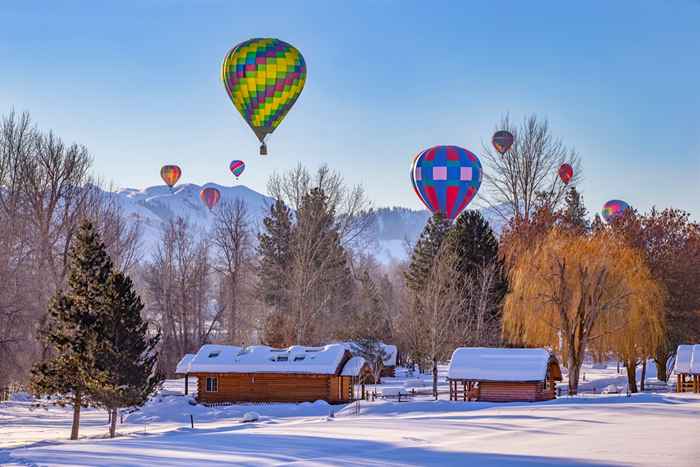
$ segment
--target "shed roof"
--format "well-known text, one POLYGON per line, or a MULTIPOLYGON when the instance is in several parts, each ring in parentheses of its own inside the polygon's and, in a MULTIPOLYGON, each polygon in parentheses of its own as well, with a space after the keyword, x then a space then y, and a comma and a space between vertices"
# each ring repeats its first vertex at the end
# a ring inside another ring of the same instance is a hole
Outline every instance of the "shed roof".
POLYGON ((363 357, 355 356, 350 358, 346 364, 345 364, 341 373, 341 376, 358 376, 361 374, 362 368, 366 365, 366 361, 363 357))
POLYGON ((189 372, 189 367, 192 360, 195 356, 195 354, 185 354, 182 358, 178 363, 176 367, 175 373, 180 374, 184 374, 189 372))
POLYGON ((504 348, 463 347, 455 350, 452 356, 448 371, 448 378, 452 379, 482 381, 503 381, 518 382, 543 381, 546 377, 550 360, 555 357, 546 349, 504 348))
POLYGON ((700 374, 700 344, 694 344, 693 347, 690 369, 690 373, 695 374, 700 374))
POLYGON ((396 345, 388 344, 382 344, 383 348, 387 355, 383 362, 384 366, 389 367, 395 367, 397 363, 397 356, 398 350, 396 345))
POLYGON ((211 345, 203 345, 190 364, 189 373, 205 372, 228 373, 277 373, 336 374, 345 357, 346 347, 340 344, 332 344, 322 347, 314 347, 294 346, 284 349, 277 349, 266 346, 259 345, 243 348, 231 346, 211 345))
MULTIPOLYGON (((674 367, 674 373, 678 374, 683 373, 691 373, 691 362, 693 354, 693 345, 679 345, 677 349, 675 362, 674 367)), ((700 354, 698 358, 700 361, 700 354)))

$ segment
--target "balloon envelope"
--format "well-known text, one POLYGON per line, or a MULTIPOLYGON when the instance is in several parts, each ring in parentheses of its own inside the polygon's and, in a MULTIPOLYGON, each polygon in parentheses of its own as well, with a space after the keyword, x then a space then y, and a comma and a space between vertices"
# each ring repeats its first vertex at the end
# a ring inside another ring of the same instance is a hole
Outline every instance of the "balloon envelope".
POLYGON ((478 157, 466 149, 456 146, 436 146, 423 151, 417 155, 414 161, 412 173, 412 182, 418 196, 428 209, 434 213, 441 213, 444 218, 454 219, 462 212, 475 196, 481 184, 482 176, 482 167, 478 157))
POLYGON ((623 215, 624 211, 630 207, 629 204, 624 201, 620 200, 610 200, 605 203, 602 210, 602 215, 605 221, 609 223, 613 220, 623 215))
POLYGON ((573 176, 573 169, 571 165, 567 163, 565 163, 560 166, 558 173, 560 178, 564 184, 568 184, 572 178, 573 176))
POLYGON ((514 141, 514 136, 508 131, 504 130, 500 130, 495 132, 492 138, 492 143, 495 149, 502 155, 506 153, 510 148, 514 141))
POLYGON ((245 164, 243 161, 239 160, 235 160, 231 162, 229 167, 231 172, 238 178, 243 172, 245 168, 245 164))
POLYGON ((295 47, 279 39, 267 38, 256 38, 242 42, 231 49, 224 58, 221 72, 222 80, 230 99, 263 145, 260 153, 263 153, 265 135, 272 133, 289 111, 299 96, 304 86, 306 77, 306 66, 304 58, 295 47))
POLYGON ((166 165, 161 168, 160 174, 165 184, 171 188, 175 185, 181 176, 181 170, 179 166, 175 165, 166 165))
POLYGON ((200 198, 202 201, 208 208, 210 211, 219 201, 221 196, 219 190, 211 187, 207 187, 200 191, 200 198))

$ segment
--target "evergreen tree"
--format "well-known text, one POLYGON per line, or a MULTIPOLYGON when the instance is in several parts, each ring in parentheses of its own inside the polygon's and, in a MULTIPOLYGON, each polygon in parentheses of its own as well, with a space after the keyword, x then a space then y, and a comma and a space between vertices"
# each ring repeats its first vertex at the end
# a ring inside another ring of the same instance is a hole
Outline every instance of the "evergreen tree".
POLYGON ((282 310, 287 306, 288 300, 286 293, 286 280, 291 258, 291 243, 293 228, 290 210, 281 200, 276 200, 270 208, 270 214, 263 221, 264 231, 258 234, 259 243, 257 249, 260 260, 258 289, 263 300, 266 304, 282 310))
POLYGON ((561 214, 562 223, 564 227, 581 233, 587 232, 592 228, 587 218, 588 212, 583 203, 583 196, 572 186, 567 192, 565 198, 565 204, 561 214))
POLYGON ((405 279, 407 287, 413 292, 417 292, 421 290, 429 276, 434 259, 437 255, 439 250, 451 227, 451 222, 437 213, 432 216, 428 221, 420 237, 415 246, 409 267, 405 274, 405 279))
POLYGON ((163 377, 155 371, 158 355, 155 349, 160 340, 160 333, 150 333, 148 323, 143 321, 141 314, 144 306, 134 289, 131 279, 122 273, 116 272, 111 275, 107 284, 105 302, 99 319, 97 349, 94 366, 104 375, 104 380, 90 390, 97 404, 107 409, 110 414, 110 438, 115 436, 117 414, 118 408, 142 405, 158 386, 163 377))
POLYGON ((113 265, 93 224, 89 220, 82 223, 69 256, 69 275, 67 291, 58 290, 49 305, 49 322, 41 337, 53 351, 53 357, 36 365, 32 371, 32 390, 38 394, 61 395, 60 403, 73 405, 73 421, 70 439, 78 439, 81 407, 87 407, 94 402, 90 395, 90 389, 100 385, 106 376, 95 367, 95 358, 98 341, 97 327, 104 302, 107 282, 112 272, 113 265))
POLYGON ((496 275, 493 298, 496 302, 493 307, 494 313, 498 313, 500 309, 500 303, 507 292, 507 281, 504 273, 502 261, 499 256, 498 241, 491 227, 479 211, 475 210, 467 210, 460 215, 448 234, 446 241, 456 258, 456 269, 462 282, 461 290, 465 292, 465 303, 471 303, 469 299, 472 289, 469 285, 478 281, 478 276, 484 267, 491 265, 496 265, 494 270, 496 275))
POLYGON ((288 292, 289 286, 289 271, 291 267, 291 243, 293 228, 290 210, 279 198, 271 205, 269 215, 263 219, 264 230, 258 234, 258 241, 257 253, 260 259, 258 271, 258 278, 257 291, 263 302, 272 308, 271 312, 263 324, 263 340, 267 345, 280 346, 285 344, 289 318, 288 314, 289 300, 288 292))

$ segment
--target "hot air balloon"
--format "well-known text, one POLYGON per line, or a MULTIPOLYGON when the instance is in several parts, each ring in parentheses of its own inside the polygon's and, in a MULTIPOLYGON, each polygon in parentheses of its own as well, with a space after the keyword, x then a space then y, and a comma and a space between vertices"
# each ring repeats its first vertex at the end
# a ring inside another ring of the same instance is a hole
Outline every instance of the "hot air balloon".
POLYGON ((228 52, 223 61, 221 74, 224 85, 231 100, 261 142, 260 155, 267 155, 267 150, 264 140, 267 135, 273 132, 294 104, 302 91, 306 77, 306 66, 304 58, 298 50, 291 45, 278 39, 268 38, 254 38, 238 44, 228 52))
POLYGON ((161 177, 169 188, 173 189, 172 188, 177 182, 181 176, 181 170, 179 166, 175 165, 166 165, 161 168, 160 173, 161 177))
POLYGON ((420 152, 415 158, 411 175, 413 185, 419 197, 429 210, 435 213, 439 213, 445 218, 454 219, 460 214, 474 197, 479 189, 482 178, 482 166, 477 156, 467 150, 457 146, 436 146, 420 152))
POLYGON ((239 160, 235 160, 231 162, 229 167, 234 176, 235 176, 237 180, 238 178, 243 172, 245 168, 245 164, 243 161, 239 160))
POLYGON ((514 141, 514 136, 508 131, 504 130, 500 130, 495 132, 492 138, 492 143, 495 149, 502 155, 506 153, 510 148, 514 141))
POLYGON ((417 153, 412 162, 410 170, 410 177, 414 191, 423 204, 427 206, 427 204, 419 191, 414 178, 415 167, 419 158, 422 153, 422 151, 418 153, 417 153))
POLYGON ((631 207, 625 201, 619 200, 610 200, 605 203, 602 210, 602 215, 605 221, 609 223, 615 219, 621 217, 626 209, 628 209, 631 207))
POLYGON ((573 169, 571 165, 567 163, 563 163, 560 167, 558 171, 559 176, 562 181, 565 185, 568 185, 573 176, 573 169))
POLYGON ((204 204, 208 207, 209 210, 213 209, 216 206, 220 199, 220 193, 218 189, 212 187, 208 187, 201 190, 200 194, 200 198, 204 204))

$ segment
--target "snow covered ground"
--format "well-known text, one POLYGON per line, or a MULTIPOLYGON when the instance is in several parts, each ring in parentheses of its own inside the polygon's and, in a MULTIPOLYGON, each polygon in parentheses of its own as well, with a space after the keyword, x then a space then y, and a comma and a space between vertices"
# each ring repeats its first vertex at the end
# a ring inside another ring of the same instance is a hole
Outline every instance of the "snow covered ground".
MULTIPOLYGON (((432 401, 427 397, 417 397, 409 402, 376 401, 344 406, 330 406, 323 402, 300 404, 251 404, 209 408, 189 403, 189 398, 175 394, 181 387, 181 381, 171 381, 160 395, 149 402, 141 411, 127 416, 126 422, 118 426, 119 439, 102 439, 107 429, 105 412, 87 410, 84 414, 81 441, 67 441, 70 425, 70 410, 60 408, 30 409, 31 402, 0 403, 0 466, 46 465, 55 466, 213 466, 236 465, 448 465, 502 466, 565 465, 584 466, 617 465, 695 466, 700 453, 700 396, 687 394, 657 393, 633 395, 587 395, 534 404, 524 403, 497 404, 491 403, 432 401), (244 412, 256 411, 260 416, 258 422, 246 423, 241 422, 244 412), (189 428, 189 413, 194 415, 195 429, 189 428)), ((615 370, 586 369, 587 379, 607 385, 618 377, 615 370)), ((406 377, 401 374, 378 388, 426 385, 429 377, 409 378, 413 383, 406 384, 406 377)))

